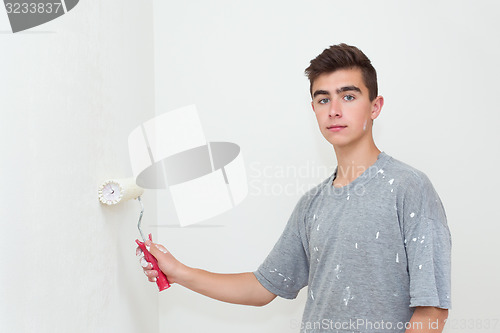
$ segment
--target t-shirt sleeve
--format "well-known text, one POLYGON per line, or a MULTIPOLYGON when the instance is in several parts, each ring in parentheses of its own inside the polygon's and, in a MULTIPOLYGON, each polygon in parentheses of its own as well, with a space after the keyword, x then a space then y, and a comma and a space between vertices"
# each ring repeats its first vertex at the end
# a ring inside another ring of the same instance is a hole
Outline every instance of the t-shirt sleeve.
POLYGON ((445 211, 440 199, 426 175, 420 175, 420 179, 414 179, 407 183, 403 203, 402 216, 406 251, 410 284, 410 307, 425 306, 432 306, 447 309, 451 309, 451 237, 447 222, 445 211))
POLYGON ((284 298, 291 299, 296 298, 300 290, 308 284, 309 266, 309 256, 304 222, 307 202, 307 194, 300 199, 292 213, 282 234, 272 250, 264 261, 254 273, 258 281, 267 289, 274 294, 284 298))

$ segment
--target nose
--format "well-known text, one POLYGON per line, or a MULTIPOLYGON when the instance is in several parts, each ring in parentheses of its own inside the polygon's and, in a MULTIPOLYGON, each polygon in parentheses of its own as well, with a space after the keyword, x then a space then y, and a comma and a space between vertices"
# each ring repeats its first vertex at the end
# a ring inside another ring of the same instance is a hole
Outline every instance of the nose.
POLYGON ((331 101, 330 106, 329 114, 329 118, 338 118, 342 117, 342 113, 340 104, 334 101, 331 101))

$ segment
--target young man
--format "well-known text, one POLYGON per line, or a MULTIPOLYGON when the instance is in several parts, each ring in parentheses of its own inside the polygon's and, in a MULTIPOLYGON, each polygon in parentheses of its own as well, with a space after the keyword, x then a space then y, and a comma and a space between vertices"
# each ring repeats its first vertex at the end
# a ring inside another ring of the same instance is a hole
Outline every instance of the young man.
MULTIPOLYGON (((293 299, 303 287, 308 286, 308 297, 301 325, 302 332, 441 332, 450 306, 450 263, 451 239, 443 206, 428 178, 421 172, 387 155, 376 147, 372 134, 373 121, 379 116, 384 103, 383 96, 378 96, 376 72, 368 58, 357 47, 342 44, 332 46, 313 59, 306 71, 309 80, 312 105, 321 133, 334 148, 338 164, 334 174, 303 196, 296 206, 283 233, 271 252, 257 271, 238 274, 218 274, 188 267, 179 262, 160 244, 148 243, 162 270, 172 283, 178 283, 196 292, 226 302, 259 306, 267 304, 277 296, 293 299)), ((157 274, 143 259, 142 264, 149 281, 155 281, 157 274)))

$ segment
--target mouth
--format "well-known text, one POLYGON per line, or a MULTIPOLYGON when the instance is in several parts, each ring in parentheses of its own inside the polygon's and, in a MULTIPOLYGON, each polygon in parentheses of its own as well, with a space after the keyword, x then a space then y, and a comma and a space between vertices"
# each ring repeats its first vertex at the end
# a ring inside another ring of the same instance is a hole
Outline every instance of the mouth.
POLYGON ((332 125, 327 127, 327 129, 330 131, 337 132, 347 127, 348 126, 342 125, 332 125))

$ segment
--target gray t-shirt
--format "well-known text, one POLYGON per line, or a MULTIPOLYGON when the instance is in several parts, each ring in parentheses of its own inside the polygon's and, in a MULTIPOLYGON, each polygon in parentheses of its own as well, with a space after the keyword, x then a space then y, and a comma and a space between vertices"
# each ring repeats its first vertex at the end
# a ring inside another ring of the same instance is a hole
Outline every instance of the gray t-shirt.
POLYGON ((302 332, 404 332, 416 306, 431 306, 450 309, 450 268, 451 238, 444 209, 438 196, 426 175, 382 152, 375 163, 351 183, 341 188, 333 187, 334 174, 304 195, 297 204, 282 235, 266 259, 254 274, 260 283, 271 292, 281 297, 293 299, 304 286, 308 285, 308 296, 300 328, 302 332))

